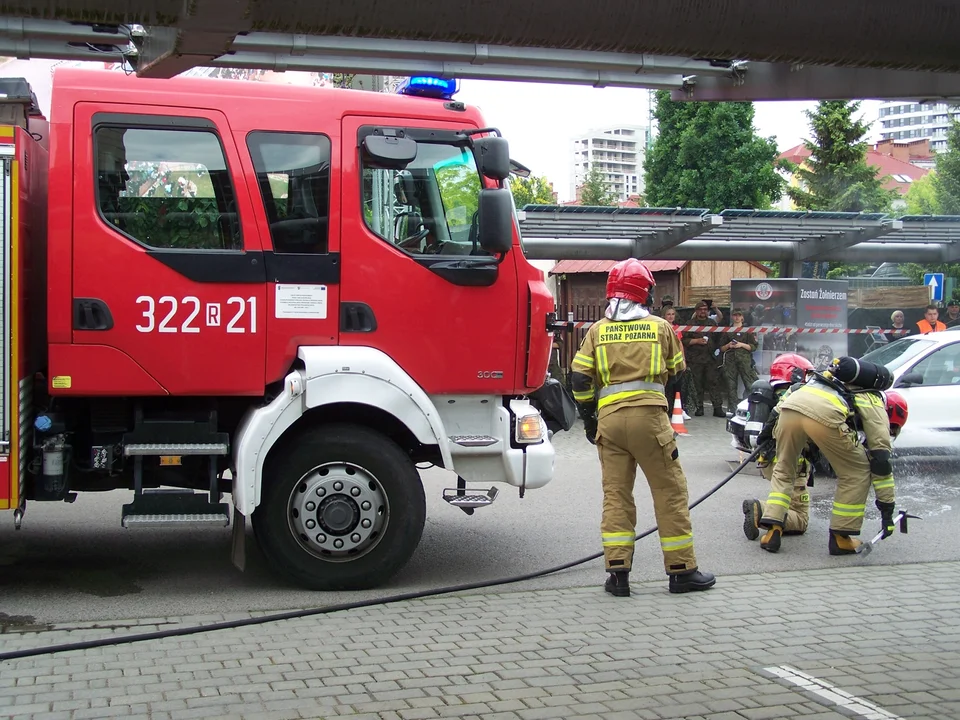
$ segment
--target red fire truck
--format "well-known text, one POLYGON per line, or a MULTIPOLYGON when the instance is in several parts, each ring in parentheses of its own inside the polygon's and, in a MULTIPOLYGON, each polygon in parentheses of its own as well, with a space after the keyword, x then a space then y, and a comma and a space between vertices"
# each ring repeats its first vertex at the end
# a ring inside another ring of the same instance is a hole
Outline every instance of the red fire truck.
POLYGON ((443 498, 467 511, 492 502, 498 491, 467 488, 467 483, 503 483, 523 490, 543 487, 553 475, 554 452, 535 392, 546 385, 554 303, 539 272, 524 257, 510 192, 504 186, 512 167, 505 140, 475 110, 453 99, 449 81, 415 77, 397 95, 200 78, 149 80, 103 70, 59 69, 54 73, 49 123, 36 109, 26 82, 6 79, 0 142, 2 170, 2 444, 0 448, 0 509, 10 510, 19 529, 27 500, 72 502, 80 492, 133 490, 119 520, 125 528, 233 523, 234 559, 241 566, 245 519, 250 518, 261 550, 281 576, 309 589, 362 588, 381 584, 405 564, 420 542, 426 501, 417 466, 432 464, 457 474, 457 487, 444 490, 443 498))

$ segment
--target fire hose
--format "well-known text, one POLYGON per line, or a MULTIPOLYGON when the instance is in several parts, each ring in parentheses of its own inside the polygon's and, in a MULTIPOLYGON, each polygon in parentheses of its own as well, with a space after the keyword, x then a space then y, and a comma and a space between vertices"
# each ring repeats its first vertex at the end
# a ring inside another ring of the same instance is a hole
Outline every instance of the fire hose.
MULTIPOLYGON (((275 613, 256 617, 135 634, 0 652, 0 661, 12 660, 70 651, 81 650, 153 640, 249 626, 284 620, 295 619, 393 603, 500 585, 510 584, 545 576, 589 562, 604 556, 602 551, 550 568, 516 576, 406 593, 379 598, 298 610, 275 613)), ((731 472, 722 480, 688 506, 691 511, 717 492, 729 482, 760 454, 761 447, 752 452, 731 472)), ((635 540, 640 540, 657 531, 658 527, 654 526, 636 535, 635 540)), ((906 531, 906 517, 915 517, 901 513, 896 519, 902 523, 901 533, 906 531)), ((879 540, 879 536, 870 542, 870 550, 879 540)))

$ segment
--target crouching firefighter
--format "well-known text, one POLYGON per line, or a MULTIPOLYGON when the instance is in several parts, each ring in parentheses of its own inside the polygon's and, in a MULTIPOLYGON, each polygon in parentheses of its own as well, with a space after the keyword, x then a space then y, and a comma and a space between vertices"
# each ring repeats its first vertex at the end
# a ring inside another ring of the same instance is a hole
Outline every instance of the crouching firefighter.
POLYGON ((665 411, 668 406, 664 391, 666 379, 686 369, 682 348, 671 324, 649 312, 655 283, 652 275, 642 261, 630 259, 617 263, 609 272, 606 290, 608 305, 604 319, 590 326, 572 364, 572 386, 589 442, 597 445, 602 474, 603 500, 601 532, 607 579, 604 590, 618 597, 629 596, 628 578, 633 559, 636 524, 634 488, 638 464, 646 479, 652 495, 669 591, 675 593, 706 590, 715 584, 715 576, 698 570, 688 505, 688 490, 673 431, 665 411))
MULTIPOLYGON (((801 386, 814 369, 813 364, 803 356, 793 353, 785 353, 778 356, 771 365, 769 381, 759 380, 753 384, 748 398, 749 406, 748 417, 750 421, 762 425, 755 444, 762 449, 756 463, 763 477, 769 481, 776 462, 776 448, 773 433, 778 415, 777 404, 785 395, 801 386)), ((808 442, 801 451, 798 461, 796 475, 782 529, 782 535, 802 535, 808 527, 810 497, 808 488, 813 482, 813 466, 817 451, 816 446, 808 442)), ((758 498, 744 499, 742 505, 744 535, 750 540, 755 540, 760 536, 759 522, 764 513, 765 507, 758 498)), ((761 544, 762 549, 770 549, 767 537, 761 544)))
POLYGON ((789 491, 794 486, 797 462, 803 447, 812 441, 831 464, 837 476, 836 487, 830 524, 828 548, 831 555, 854 554, 861 542, 853 537, 860 534, 866 501, 872 481, 885 537, 893 532, 894 482, 890 460, 891 436, 886 397, 882 393, 892 385, 892 375, 885 367, 847 357, 833 360, 829 370, 815 373, 807 383, 785 395, 780 401, 774 433, 778 457, 771 479, 771 489, 759 525, 765 529, 765 550, 778 551, 790 498, 789 491))

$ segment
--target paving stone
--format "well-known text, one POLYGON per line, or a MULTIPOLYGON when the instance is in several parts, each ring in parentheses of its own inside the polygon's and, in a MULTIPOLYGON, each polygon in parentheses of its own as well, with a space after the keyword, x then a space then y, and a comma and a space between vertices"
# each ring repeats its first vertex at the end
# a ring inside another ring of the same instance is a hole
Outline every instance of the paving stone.
MULTIPOLYGON (((710 593, 668 598, 662 582, 638 583, 628 603, 603 596, 594 587, 529 591, 518 587, 362 608, 346 613, 99 648, 0 664, 0 706, 25 720, 123 717, 188 720, 205 717, 284 718, 348 717, 352 720, 416 720, 445 717, 486 720, 535 720, 542 718, 765 720, 790 716, 805 720, 839 720, 850 713, 761 671, 780 664, 807 673, 901 717, 960 717, 960 600, 960 562, 825 568, 728 577, 710 593), (864 597, 884 596, 886 605, 865 624, 858 609, 864 597), (804 613, 769 615, 769 607, 802 607, 804 613), (745 637, 776 636, 777 643, 741 640, 745 637), (323 658, 301 648, 323 646, 323 658), (496 618, 495 631, 488 631, 490 617, 496 618)), ((3 634, 4 648, 29 647, 194 623, 198 618, 151 619, 113 632, 83 622, 29 635, 3 634)))

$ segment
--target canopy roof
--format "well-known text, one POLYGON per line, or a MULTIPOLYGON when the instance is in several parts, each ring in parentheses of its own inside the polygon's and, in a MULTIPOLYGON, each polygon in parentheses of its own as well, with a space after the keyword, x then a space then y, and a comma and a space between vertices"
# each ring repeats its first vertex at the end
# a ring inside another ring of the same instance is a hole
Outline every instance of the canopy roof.
POLYGON ((724 0, 637 0, 629 4, 612 0, 529 0, 519 3, 358 0, 271 0, 0 0, 0 54, 28 57, 101 59, 128 36, 137 42, 137 74, 168 78, 191 67, 213 65, 400 75, 422 73, 459 77, 665 88, 687 99, 924 98, 960 96, 960 57, 955 48, 960 29, 960 3, 937 0, 724 0), (70 23, 96 23, 96 38, 89 26, 70 23))
POLYGON ((960 260, 960 216, 907 216, 896 218, 877 213, 847 213, 726 209, 715 215, 704 209, 634 208, 527 205, 517 214, 527 257, 539 259, 594 259, 615 260, 631 257, 671 260, 713 259, 771 261, 920 262, 925 263, 955 262, 960 260))

